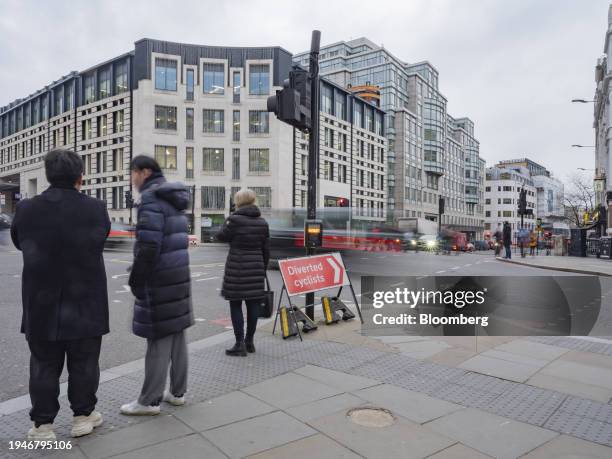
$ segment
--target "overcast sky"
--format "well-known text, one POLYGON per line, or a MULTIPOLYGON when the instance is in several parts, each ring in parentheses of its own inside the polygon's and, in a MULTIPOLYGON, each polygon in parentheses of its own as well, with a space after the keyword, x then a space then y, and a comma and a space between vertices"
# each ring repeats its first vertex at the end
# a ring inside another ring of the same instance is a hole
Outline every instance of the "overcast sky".
POLYGON ((311 29, 322 30, 322 44, 364 36, 384 46, 399 58, 408 62, 428 60, 440 71, 440 88, 448 100, 448 112, 454 116, 468 116, 474 121, 481 154, 490 166, 498 160, 527 156, 549 168, 562 180, 579 167, 593 168, 593 149, 572 149, 571 144, 593 145, 592 104, 570 104, 572 98, 592 99, 594 91, 594 64, 603 51, 609 0, 492 0, 320 1, 210 0, 188 1, 95 1, 91 2, 0 0, 0 106, 27 95, 73 70, 82 70, 133 48, 133 41, 145 37, 204 45, 257 46, 279 45, 296 54, 309 48, 311 29))

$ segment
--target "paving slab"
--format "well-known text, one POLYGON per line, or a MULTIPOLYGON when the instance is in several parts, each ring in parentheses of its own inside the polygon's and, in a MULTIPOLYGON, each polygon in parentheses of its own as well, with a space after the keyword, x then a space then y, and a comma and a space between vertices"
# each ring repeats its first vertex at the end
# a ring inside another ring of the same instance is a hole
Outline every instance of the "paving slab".
POLYGON ((523 382, 540 370, 541 366, 536 366, 500 359, 495 357, 487 356, 481 354, 467 360, 459 365, 458 367, 479 373, 504 379, 519 382, 523 382))
POLYGON ((460 365, 460 364, 473 357, 477 354, 471 350, 466 349, 462 348, 449 348, 445 350, 427 358, 426 360, 435 363, 455 367, 460 365))
POLYGON ((612 355, 604 355, 591 352, 587 352, 575 350, 570 350, 559 359, 561 360, 566 360, 588 365, 591 365, 604 368, 612 369, 612 355))
POLYGON ((249 459, 277 459, 281 458, 302 459, 312 459, 316 457, 316 459, 358 459, 361 457, 333 440, 321 434, 317 434, 261 453, 249 456, 249 459))
POLYGON ((352 423, 344 413, 340 412, 332 415, 323 417, 310 422, 312 426, 346 447, 367 458, 403 459, 418 458, 423 458, 446 448, 456 442, 441 434, 435 433, 417 424, 397 416, 394 424, 384 428, 366 427, 352 423))
POLYGON ((565 435, 560 435, 522 457, 522 459, 557 459, 561 458, 566 459, 578 458, 601 459, 609 459, 612 455, 612 448, 565 435))
POLYGON ((282 409, 337 395, 345 391, 333 388, 295 373, 287 373, 247 387, 242 389, 246 393, 259 399, 269 404, 282 409))
POLYGON ((305 422, 343 410, 347 411, 352 408, 364 405, 366 401, 352 394, 345 393, 327 398, 285 409, 285 412, 298 419, 305 422))
POLYGON ((163 442, 193 433, 193 430, 180 421, 169 415, 159 415, 153 419, 101 436, 89 437, 84 437, 78 441, 79 446, 86 455, 91 459, 100 459, 116 455, 154 444, 163 442))
POLYGON ((207 440, 198 434, 192 434, 187 436, 175 439, 159 444, 143 448, 116 456, 113 458, 122 459, 143 459, 180 457, 180 459, 227 459, 224 454, 207 440))
POLYGON ((559 435, 549 430, 519 422, 471 408, 466 408, 430 422, 424 425, 434 431, 452 438, 471 448, 500 459, 518 457, 532 450, 559 435))
POLYGON ((473 449, 461 444, 462 443, 457 443, 433 455, 428 457, 428 459, 490 459, 491 457, 473 449))
POLYGON ((612 389, 588 384, 569 379, 562 378, 558 376, 547 375, 540 372, 528 379, 526 383, 534 386, 557 391, 606 403, 612 398, 612 389))
POLYGON ((306 377, 331 386, 340 390, 348 392, 380 384, 380 382, 376 380, 349 374, 313 365, 308 365, 293 371, 296 373, 306 377))
POLYGON ((479 354, 486 357, 495 358, 513 363, 523 364, 532 366, 537 367, 543 367, 549 363, 552 359, 547 359, 537 358, 533 356, 528 356, 510 352, 499 350, 499 346, 492 349, 479 354))
POLYGON ((234 391, 222 396, 196 404, 185 407, 175 412, 175 416, 196 431, 201 431, 210 429, 260 415, 275 411, 275 408, 247 394, 240 391, 234 391))
POLYGON ((240 458, 274 448, 315 434, 316 430, 279 411, 241 421, 204 432, 201 434, 215 445, 231 458, 240 458))
POLYGON ((558 360, 551 363, 546 368, 542 369, 541 374, 552 376, 575 381, 586 384, 612 389, 612 369, 589 365, 571 361, 558 360))
POLYGON ((498 351, 502 351, 510 353, 533 358, 538 359, 551 361, 569 352, 569 350, 565 348, 521 339, 517 339, 495 347, 494 350, 498 351))
POLYGON ((420 424, 464 408, 462 406, 432 397, 423 394, 387 384, 384 384, 354 392, 354 395, 369 402, 381 408, 385 408, 398 415, 420 424))
POLYGON ((425 359, 435 355, 451 347, 450 345, 441 341, 426 340, 422 341, 418 341, 403 343, 397 343, 392 345, 403 354, 418 359, 425 359))

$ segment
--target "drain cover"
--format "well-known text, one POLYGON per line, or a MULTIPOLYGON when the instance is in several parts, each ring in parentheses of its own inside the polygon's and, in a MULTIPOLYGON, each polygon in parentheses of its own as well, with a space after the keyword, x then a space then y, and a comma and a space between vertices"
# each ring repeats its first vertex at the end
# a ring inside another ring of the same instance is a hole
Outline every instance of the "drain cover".
POLYGON ((356 424, 367 427, 383 428, 391 425, 395 422, 395 418, 389 410, 383 408, 369 407, 362 408, 353 408, 346 414, 350 421, 356 424))

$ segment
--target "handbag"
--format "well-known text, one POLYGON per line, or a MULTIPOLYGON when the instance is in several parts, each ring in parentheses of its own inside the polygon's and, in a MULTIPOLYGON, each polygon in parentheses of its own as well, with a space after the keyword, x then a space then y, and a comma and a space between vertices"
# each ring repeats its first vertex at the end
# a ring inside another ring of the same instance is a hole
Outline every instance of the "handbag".
POLYGON ((269 318, 273 315, 274 301, 274 292, 275 291, 271 290, 269 280, 266 273, 265 278, 266 287, 264 291, 264 297, 261 304, 260 310, 259 317, 264 318, 269 318))

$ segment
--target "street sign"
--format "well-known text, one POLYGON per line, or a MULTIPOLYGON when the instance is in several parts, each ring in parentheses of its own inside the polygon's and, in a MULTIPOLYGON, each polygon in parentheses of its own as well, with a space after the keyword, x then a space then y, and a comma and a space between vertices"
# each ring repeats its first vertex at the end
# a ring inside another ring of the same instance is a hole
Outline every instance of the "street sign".
POLYGON ((317 291, 325 289, 350 285, 350 282, 340 253, 330 253, 319 255, 279 260, 279 268, 289 296, 293 296, 317 291))

